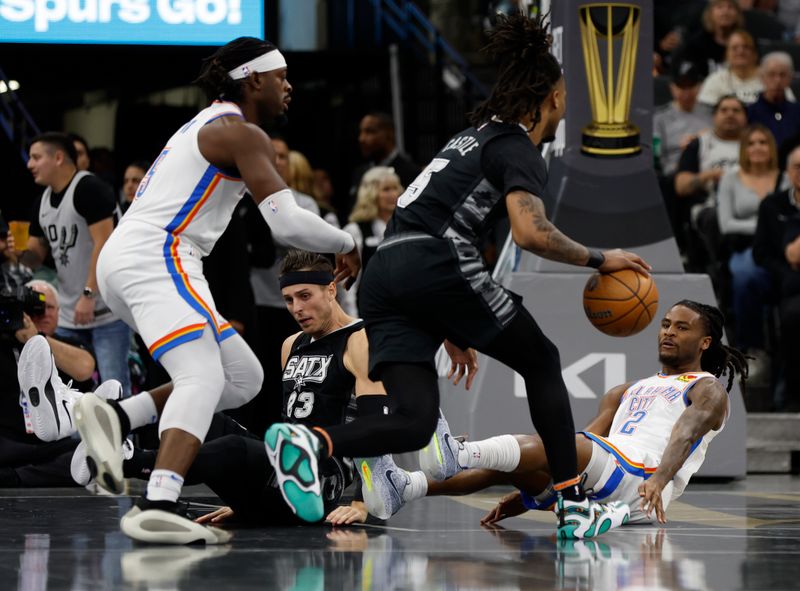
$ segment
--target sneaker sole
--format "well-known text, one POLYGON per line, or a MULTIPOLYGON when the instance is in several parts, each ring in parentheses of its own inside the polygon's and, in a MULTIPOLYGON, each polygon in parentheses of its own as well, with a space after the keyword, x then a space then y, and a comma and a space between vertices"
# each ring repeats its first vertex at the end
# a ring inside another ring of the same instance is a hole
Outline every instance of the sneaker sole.
POLYGON ((53 367, 53 361, 49 346, 45 338, 37 335, 27 342, 19 362, 18 375, 21 391, 27 402, 35 435, 41 440, 46 442, 55 441, 59 438, 60 423, 55 392, 50 380, 53 367))
POLYGON ((170 512, 154 509, 142 511, 136 511, 132 510, 121 519, 120 523, 121 531, 134 540, 147 543, 183 545, 204 543, 211 545, 228 543, 232 538, 232 534, 222 529, 202 525, 170 512))
POLYGON ((301 520, 314 523, 321 520, 324 515, 324 504, 321 497, 316 454, 303 433, 298 431, 300 437, 292 437, 293 429, 288 424, 274 424, 265 432, 265 445, 269 460, 274 469, 280 491, 286 503, 301 520))
POLYGON ((117 446, 111 442, 122 441, 121 428, 115 410, 91 392, 81 397, 74 407, 74 413, 76 424, 82 440, 86 446, 87 463, 98 484, 110 492, 120 495, 124 489, 123 461, 121 447, 121 443, 117 446))

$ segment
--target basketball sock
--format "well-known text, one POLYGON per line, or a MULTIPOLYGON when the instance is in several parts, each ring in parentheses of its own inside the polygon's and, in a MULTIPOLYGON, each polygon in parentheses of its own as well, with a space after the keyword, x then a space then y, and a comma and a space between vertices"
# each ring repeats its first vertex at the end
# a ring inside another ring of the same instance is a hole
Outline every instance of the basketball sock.
POLYGON ((513 435, 502 435, 475 442, 464 442, 464 447, 458 451, 458 460, 460 465, 469 468, 480 468, 491 469, 510 473, 518 467, 521 454, 519 443, 513 435))
MULTIPOLYGON (((120 408, 127 417, 129 423, 129 427, 128 431, 154 423, 158 421, 158 415, 155 403, 150 393, 145 391, 125 399, 118 403, 120 408)), ((127 435, 124 431, 122 435, 127 435)))
POLYGON ((170 470, 157 469, 152 471, 147 487, 146 498, 151 501, 166 501, 177 502, 183 485, 184 479, 178 474, 170 470))
POLYGON ((422 471, 408 472, 409 482, 403 492, 403 502, 409 502, 427 496, 428 487, 427 478, 422 471))
POLYGON ((565 500, 577 502, 581 502, 586 498, 581 481, 581 476, 576 476, 575 478, 559 483, 553 484, 553 489, 565 500))

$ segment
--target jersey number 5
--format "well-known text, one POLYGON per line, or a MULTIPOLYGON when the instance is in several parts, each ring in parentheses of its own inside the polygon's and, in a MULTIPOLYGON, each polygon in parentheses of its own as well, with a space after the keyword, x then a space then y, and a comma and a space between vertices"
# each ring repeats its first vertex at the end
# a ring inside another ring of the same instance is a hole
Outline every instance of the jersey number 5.
POLYGON ((441 158, 434 158, 423 171, 419 174, 398 199, 397 206, 401 208, 405 208, 416 200, 424 190, 430 181, 433 174, 442 170, 449 164, 450 160, 441 158))
POLYGON ((287 417, 293 417, 299 419, 306 418, 312 413, 314 402, 314 393, 309 391, 298 393, 293 391, 287 403, 287 417), (302 404, 294 409, 295 403, 302 404))

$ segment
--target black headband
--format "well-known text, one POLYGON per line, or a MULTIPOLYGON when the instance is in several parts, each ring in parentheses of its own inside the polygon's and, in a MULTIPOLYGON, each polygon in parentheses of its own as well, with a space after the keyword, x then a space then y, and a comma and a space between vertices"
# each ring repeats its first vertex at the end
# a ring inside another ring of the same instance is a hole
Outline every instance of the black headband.
POLYGON ((299 284, 306 284, 327 285, 334 281, 334 277, 332 273, 327 271, 292 271, 281 276, 279 280, 280 288, 282 289, 289 286, 299 284))

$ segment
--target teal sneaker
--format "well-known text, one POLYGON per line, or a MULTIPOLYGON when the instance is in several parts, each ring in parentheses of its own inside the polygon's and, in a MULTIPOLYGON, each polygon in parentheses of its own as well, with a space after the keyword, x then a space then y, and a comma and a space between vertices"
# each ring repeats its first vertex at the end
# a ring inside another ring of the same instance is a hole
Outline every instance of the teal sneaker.
POLYGON ((322 499, 318 465, 318 454, 321 447, 319 438, 304 426, 286 423, 275 423, 265 433, 265 445, 269 460, 275 471, 278 486, 286 503, 299 518, 308 522, 319 522, 324 517, 324 504, 322 499))
POLYGON ((600 503, 591 501, 587 498, 580 502, 564 500, 559 494, 555 510, 558 516, 557 537, 563 540, 574 539, 593 538, 628 522, 630 515, 630 508, 625 502, 600 503))

